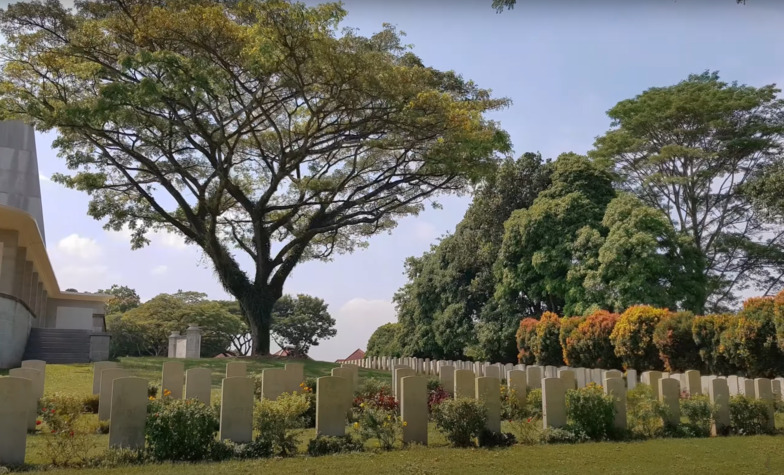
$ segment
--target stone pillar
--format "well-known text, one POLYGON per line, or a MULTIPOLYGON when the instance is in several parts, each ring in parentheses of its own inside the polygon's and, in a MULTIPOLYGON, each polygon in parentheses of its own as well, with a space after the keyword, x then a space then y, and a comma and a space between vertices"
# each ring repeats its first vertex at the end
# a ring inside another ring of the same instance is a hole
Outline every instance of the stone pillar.
POLYGON ((23 276, 22 295, 21 297, 28 306, 32 308, 31 303, 33 294, 32 289, 33 281, 32 283, 33 271, 33 263, 30 261, 26 261, 24 267, 23 276))
POLYGON ((221 396, 220 425, 219 440, 229 440, 235 443, 247 443, 252 441, 254 398, 254 381, 244 377, 223 378, 221 396))
POLYGON ((526 368, 526 376, 528 388, 529 390, 532 389, 542 388, 542 367, 533 365, 526 368))
POLYGON ((184 363, 177 361, 164 362, 162 370, 161 392, 158 396, 163 397, 166 390, 171 392, 170 397, 173 399, 182 399, 183 395, 184 377, 184 363))
MULTIPOLYGON (((400 367, 394 370, 395 394, 395 399, 400 402, 401 398, 401 381, 403 377, 413 376, 417 375, 416 374, 415 370, 407 367, 400 367)), ((345 378, 347 379, 351 385, 350 377, 345 378)))
POLYGON ((450 365, 441 365, 439 372, 439 380, 442 387, 450 396, 454 396, 454 379, 455 367, 450 365))
POLYGON ((27 258, 26 248, 19 246, 17 249, 13 280, 13 291, 12 295, 23 300, 23 289, 24 285, 23 283, 24 271, 27 258))
POLYGON ((624 379, 616 377, 612 377, 605 379, 604 390, 605 394, 613 397, 615 410, 614 427, 620 430, 627 430, 626 399, 626 389, 624 379))
POLYGON ((475 398, 475 375, 473 371, 469 370, 457 370, 454 374, 454 389, 453 394, 455 398, 475 398))
POLYGON ((349 380, 341 377, 327 376, 318 378, 317 382, 316 401, 316 431, 317 435, 335 436, 345 436, 346 417, 351 405, 347 403, 351 398, 351 389, 349 380))
MULTIPOLYGON (((38 318, 46 318, 45 311, 46 311, 45 304, 46 296, 46 292, 44 288, 43 283, 39 282, 38 285, 38 297, 36 301, 35 313, 38 318)), ((52 322, 52 327, 55 327, 56 322, 52 322)))
POLYGON ((666 416, 664 419, 665 424, 671 426, 677 426, 680 422, 680 408, 679 404, 680 392, 680 384, 675 378, 662 378, 658 380, 659 392, 659 399, 664 405, 666 409, 666 416))
POLYGON ((201 329, 192 323, 186 330, 186 358, 191 359, 196 359, 200 358, 201 348, 201 342, 202 334, 201 329))
POLYGON ((209 406, 211 401, 211 370, 204 368, 191 368, 186 371, 185 376, 185 399, 195 399, 209 406))
POLYGON ((654 399, 660 399, 659 395, 660 395, 658 382, 662 379, 662 372, 658 371, 646 371, 641 374, 641 382, 647 385, 651 388, 654 399))
POLYGON ((135 377, 115 378, 113 385, 110 418, 109 447, 136 450, 143 449, 145 444, 145 426, 147 414, 148 392, 148 381, 144 379, 135 377))
MULTIPOLYGON (((0 421, 0 466, 18 466, 24 464, 29 416, 28 412, 31 407, 30 402, 33 398, 32 381, 26 378, 8 377, 0 377, 0 421)), ((32 415, 37 416, 37 411, 32 415)))
POLYGON ((526 403, 527 393, 526 372, 521 370, 510 370, 507 374, 507 385, 510 391, 514 391, 514 395, 520 403, 524 404, 526 403))
POLYGON ((557 378, 546 378, 542 380, 542 401, 543 427, 559 428, 565 426, 567 421, 566 416, 565 390, 562 379, 557 378))
MULTIPOLYGON (((261 399, 274 401, 276 399, 287 391, 288 379, 284 368, 267 368, 262 371, 261 392, 261 399)), ((333 368, 333 377, 336 370, 341 368, 333 368)))
POLYGON ((28 304, 30 308, 33 312, 43 323, 39 324, 41 328, 54 327, 54 322, 52 322, 50 326, 42 317, 38 315, 38 311, 39 291, 40 291, 39 284, 39 274, 34 271, 31 280, 30 300, 28 304))
POLYGON ((3 245, 2 252, 0 255, 0 293, 4 293, 8 295, 14 295, 15 283, 18 246, 18 231, 0 230, 0 241, 3 245))
POLYGON ((119 368, 106 368, 101 371, 99 401, 99 408, 98 417, 99 421, 105 421, 110 419, 111 413, 111 406, 113 395, 113 386, 114 380, 128 376, 126 370, 119 368))
POLYGON ((715 407, 715 411, 711 431, 714 436, 727 434, 730 424, 730 413, 729 409, 730 395, 727 380, 718 378, 714 378, 708 382, 708 393, 710 401, 715 407))
POLYGON ((401 379, 401 416, 404 423, 402 439, 404 443, 417 443, 427 445, 428 439, 428 400, 427 379, 419 376, 408 376, 401 379))
POLYGON ((753 380, 755 391, 755 395, 757 399, 764 402, 768 411, 768 429, 772 431, 775 430, 775 411, 771 380, 766 378, 757 378, 753 380))
POLYGON ((27 414, 27 429, 31 431, 36 429, 37 410, 38 406, 39 394, 42 394, 42 376, 39 370, 31 368, 16 368, 9 371, 9 377, 16 378, 27 379, 31 382, 29 396, 25 403, 28 405, 27 414))
POLYGON ((501 420, 500 379, 493 377, 481 377, 475 379, 475 396, 478 401, 482 402, 485 407, 487 412, 487 416, 485 428, 490 431, 497 433, 501 433, 501 420))
POLYGON ((96 395, 100 393, 101 373, 104 369, 115 368, 119 367, 117 362, 102 361, 94 363, 93 368, 93 394, 96 395))
POLYGON ((243 378, 247 376, 247 363, 243 362, 235 362, 237 361, 227 363, 226 368, 226 378, 239 377, 243 377, 243 378))
POLYGON ((700 372, 696 370, 688 370, 684 373, 683 378, 685 385, 685 389, 690 395, 698 395, 702 394, 702 390, 701 377, 700 372))
POLYGON ((168 347, 168 358, 176 358, 177 343, 180 337, 180 332, 173 331, 169 336, 168 347))
POLYGON ((560 368, 557 372, 557 377, 563 381, 565 390, 576 389, 577 385, 574 371, 566 369, 560 370, 560 368))

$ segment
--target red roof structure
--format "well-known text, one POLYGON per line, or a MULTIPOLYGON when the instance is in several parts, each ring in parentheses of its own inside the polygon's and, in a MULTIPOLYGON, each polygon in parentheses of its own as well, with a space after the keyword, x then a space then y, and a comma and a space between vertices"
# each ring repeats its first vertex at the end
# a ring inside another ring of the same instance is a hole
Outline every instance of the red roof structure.
POLYGON ((337 360, 336 363, 343 363, 351 361, 360 360, 364 358, 365 357, 365 353, 362 349, 357 349, 350 355, 346 358, 337 360))

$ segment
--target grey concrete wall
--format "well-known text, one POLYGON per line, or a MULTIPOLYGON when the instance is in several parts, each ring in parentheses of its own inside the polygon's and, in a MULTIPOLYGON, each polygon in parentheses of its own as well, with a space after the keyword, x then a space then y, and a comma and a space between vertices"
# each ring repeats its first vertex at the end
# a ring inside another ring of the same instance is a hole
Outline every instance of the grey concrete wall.
POLYGON ((25 211, 31 215, 36 221, 44 243, 45 236, 39 173, 37 159, 34 128, 18 121, 1 121, 0 126, 0 204, 17 208, 25 211))
POLYGON ((0 368, 14 368, 20 365, 28 339, 33 319, 33 315, 21 304, 13 300, 6 298, 0 296, 0 368))

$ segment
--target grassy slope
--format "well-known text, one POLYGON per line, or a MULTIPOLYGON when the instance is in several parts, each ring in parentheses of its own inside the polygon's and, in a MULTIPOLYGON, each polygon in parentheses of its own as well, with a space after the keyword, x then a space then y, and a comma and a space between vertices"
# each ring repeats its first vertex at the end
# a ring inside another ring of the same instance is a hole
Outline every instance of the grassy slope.
POLYGON ((436 448, 415 448, 384 453, 343 455, 314 458, 302 457, 288 459, 191 465, 185 464, 169 464, 122 468, 110 470, 70 470, 53 472, 59 474, 155 474, 178 475, 227 473, 238 474, 278 473, 321 474, 329 473, 374 474, 498 473, 519 473, 640 474, 685 473, 740 474, 781 473, 784 469, 784 454, 781 437, 756 436, 707 439, 663 439, 634 443, 592 443, 576 445, 522 446, 497 450, 436 448))

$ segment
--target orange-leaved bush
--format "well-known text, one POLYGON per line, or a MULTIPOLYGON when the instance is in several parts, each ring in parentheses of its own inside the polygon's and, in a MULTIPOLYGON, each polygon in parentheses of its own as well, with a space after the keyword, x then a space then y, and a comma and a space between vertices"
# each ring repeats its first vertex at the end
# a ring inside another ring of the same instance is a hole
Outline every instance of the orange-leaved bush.
POLYGON ((620 358, 624 368, 632 368, 639 371, 652 370, 661 370, 663 366, 653 341, 653 334, 658 323, 670 314, 670 310, 643 305, 629 307, 621 316, 612 331, 610 338, 614 347, 614 354, 620 358))
POLYGON ((694 318, 692 328, 692 336, 695 342, 700 357, 708 373, 715 375, 728 375, 737 373, 737 367, 732 364, 727 357, 726 350, 721 344, 721 336, 727 328, 729 328, 737 318, 734 314, 713 314, 712 315, 698 316, 694 318))
POLYGON ((736 366, 748 377, 775 377, 784 367, 784 356, 777 346, 774 318, 774 299, 770 297, 756 297, 745 300, 743 308, 738 314, 736 320, 722 333, 720 341, 729 361, 736 366))
POLYGON ((559 366, 563 365, 563 354, 559 338, 560 336, 560 324, 561 320, 559 316, 553 312, 543 312, 536 326, 536 336, 533 342, 531 349, 535 356, 536 364, 544 366, 546 365, 559 366))
POLYGON ((531 349, 531 346, 536 336, 536 325, 538 324, 538 320, 531 318, 525 318, 521 320, 518 330, 516 333, 517 346, 518 350, 518 361, 522 364, 533 364, 535 361, 535 357, 531 349))
POLYGON ((774 299, 774 312, 778 346, 780 350, 784 351, 784 290, 780 291, 774 299))
POLYGON ((559 339, 562 349, 564 363, 568 366, 575 366, 575 362, 578 355, 570 353, 570 348, 574 348, 570 344, 579 324, 586 319, 584 317, 574 316, 576 317, 565 317, 561 319, 559 339))
POLYGON ((567 339, 567 346, 564 350, 564 354, 570 357, 570 366, 609 369, 618 369, 622 364, 616 355, 610 337, 621 315, 603 310, 598 310, 583 319, 567 339))
POLYGON ((659 322, 654 332, 654 341, 660 357, 666 371, 673 372, 677 371, 681 372, 692 369, 701 370, 703 366, 693 334, 694 313, 686 311, 681 311, 664 318, 659 322))

